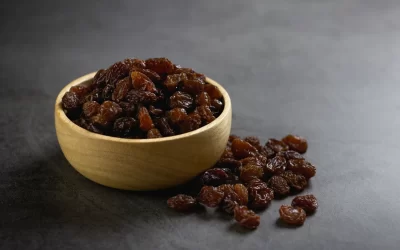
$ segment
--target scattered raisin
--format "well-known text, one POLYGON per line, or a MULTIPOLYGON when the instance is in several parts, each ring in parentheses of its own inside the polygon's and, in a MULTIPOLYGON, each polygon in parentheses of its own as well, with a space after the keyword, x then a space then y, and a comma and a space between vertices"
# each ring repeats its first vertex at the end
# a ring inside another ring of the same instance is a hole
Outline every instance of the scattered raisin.
POLYGON ((298 207, 294 207, 286 205, 282 205, 279 210, 280 218, 282 221, 289 225, 298 226, 299 226, 303 225, 306 219, 306 213, 302 208, 298 207))
POLYGON ((256 156, 257 152, 257 149, 249 143, 240 139, 234 139, 231 146, 233 154, 234 154, 235 158, 240 159, 246 158, 247 157, 256 156))
POLYGON ((167 202, 168 207, 180 212, 186 212, 191 211, 195 209, 197 205, 197 203, 196 199, 191 196, 186 195, 182 194, 179 194, 175 196, 168 199, 167 202))
POLYGON ((238 170, 242 165, 243 164, 239 161, 235 159, 231 158, 221 158, 217 163, 216 165, 219 167, 224 168, 228 168, 234 171, 238 170))
POLYGON ((289 146, 289 148, 299 153, 303 154, 307 151, 308 145, 307 141, 305 138, 298 136, 289 134, 282 139, 283 142, 289 146))
POLYGON ((272 189, 268 188, 267 184, 264 182, 258 179, 252 179, 248 184, 247 186, 249 194, 249 206, 255 209, 265 209, 270 203, 274 198, 274 194, 272 189))
POLYGON ((233 183, 237 182, 237 176, 234 175, 229 169, 217 168, 207 170, 202 176, 201 179, 204 185, 211 186, 217 186, 228 183, 233 183))
POLYGON ((266 146, 264 146, 260 151, 260 153, 269 159, 273 158, 275 155, 276 154, 275 151, 273 151, 270 147, 266 146))
POLYGON ((282 151, 277 153, 277 155, 282 156, 288 161, 288 160, 293 159, 304 159, 304 157, 300 154, 298 152, 291 150, 287 150, 289 151, 282 151))
POLYGON ((283 177, 279 176, 274 176, 269 179, 268 183, 267 183, 270 188, 274 191, 274 195, 277 196, 284 196, 288 195, 290 191, 290 187, 287 182, 283 177))
POLYGON ((285 158, 281 156, 276 156, 273 158, 268 160, 268 161, 264 168, 264 172, 268 175, 277 175, 282 173, 285 171, 287 163, 285 158))
POLYGON ((245 141, 252 145, 254 147, 259 151, 263 148, 262 147, 260 143, 260 141, 257 137, 251 136, 247 136, 249 137, 245 137, 244 140, 245 141))
POLYGON ((254 211, 250 210, 245 206, 236 206, 234 210, 234 217, 237 222, 242 226, 250 229, 254 229, 258 227, 260 223, 260 216, 255 213, 254 211))
POLYGON ((273 150, 275 152, 285 151, 289 150, 289 146, 284 143, 284 142, 274 139, 269 139, 266 144, 266 146, 267 146, 273 150))
POLYGON ((224 193, 217 188, 212 186, 203 186, 198 195, 197 199, 199 203, 205 206, 212 207, 217 207, 221 202, 224 196, 224 193))
POLYGON ((300 174, 296 174, 291 171, 286 171, 279 176, 282 176, 286 180, 290 187, 294 189, 299 191, 304 190, 305 187, 307 187, 308 183, 306 178, 302 175, 300 174))
POLYGON ((210 106, 211 102, 211 98, 209 96, 207 92, 202 92, 197 96, 196 100, 196 104, 199 106, 210 106))
POLYGON ((235 184, 233 188, 234 188, 235 193, 237 194, 239 199, 238 204, 241 205, 247 205, 248 201, 248 191, 246 187, 242 184, 238 183, 239 184, 235 184))
POLYGON ((303 159, 292 159, 290 160, 289 160, 287 165, 287 169, 295 173, 303 175, 306 179, 309 179, 316 175, 316 168, 310 163, 303 159))
POLYGON ((292 201, 292 206, 295 207, 299 207, 303 209, 308 214, 314 213, 317 209, 318 207, 318 203, 316 197, 313 195, 312 194, 308 195, 296 196, 292 201))
POLYGON ((257 165, 248 164, 243 166, 242 166, 240 170, 240 180, 244 182, 248 182, 253 179, 257 179, 262 177, 264 175, 263 168, 257 165))

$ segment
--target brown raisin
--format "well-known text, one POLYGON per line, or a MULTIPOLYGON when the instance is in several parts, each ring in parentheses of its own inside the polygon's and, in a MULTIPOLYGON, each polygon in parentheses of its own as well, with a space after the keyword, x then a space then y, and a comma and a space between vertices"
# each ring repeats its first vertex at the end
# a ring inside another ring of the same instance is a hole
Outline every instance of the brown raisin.
POLYGON ((114 85, 108 84, 104 87, 104 88, 102 92, 102 99, 104 100, 108 100, 108 101, 112 100, 112 96, 115 88, 114 85))
POLYGON ((95 89, 87 95, 86 94, 85 100, 88 101, 95 101, 99 103, 103 102, 102 93, 103 90, 101 89, 95 88, 97 89, 95 89))
POLYGON ((265 209, 270 203, 274 198, 274 194, 272 189, 268 188, 267 184, 264 182, 258 179, 252 179, 248 184, 247 189, 248 187, 249 199, 249 206, 255 209, 265 209))
POLYGON ((248 164, 243 166, 242 166, 240 170, 240 180, 244 182, 248 182, 253 179, 257 179, 262 177, 264 175, 263 168, 257 165, 248 164))
POLYGON ((229 184, 224 184, 217 187, 218 190, 224 193, 224 197, 222 200, 221 204, 220 204, 222 209, 229 214, 233 214, 234 207, 235 208, 238 204, 239 198, 237 194, 236 194, 234 190, 233 185, 229 184))
POLYGON ((269 139, 266 144, 266 146, 267 146, 273 150, 275 152, 285 151, 289 150, 288 144, 287 146, 284 142, 274 139, 269 139))
POLYGON ((156 93, 157 91, 157 90, 154 83, 144 74, 137 71, 133 71, 130 76, 131 76, 132 85, 135 90, 139 90, 146 91, 153 93, 156 93))
POLYGON ((76 94, 80 99, 83 99, 87 93, 88 94, 90 91, 91 90, 87 87, 78 85, 76 86, 74 86, 70 88, 70 92, 72 92, 76 94))
POLYGON ((187 115, 185 109, 181 108, 175 108, 167 112, 167 116, 172 125, 178 125, 183 122, 187 115))
POLYGON ((138 68, 140 69, 144 69, 146 67, 145 62, 146 61, 136 58, 128 58, 124 60, 124 63, 128 65, 130 69, 138 68))
POLYGON ((131 103, 136 104, 148 105, 153 103, 157 102, 158 98, 154 93, 148 91, 136 90, 132 90, 128 92, 125 99, 126 100, 131 103))
POLYGON ((229 169, 217 168, 207 170, 201 177, 201 180, 204 185, 209 186, 217 186, 228 183, 228 184, 237 182, 237 176, 234 175, 229 169))
POLYGON ((150 105, 148 109, 148 110, 151 115, 151 116, 155 117, 159 117, 163 116, 164 112, 162 109, 155 108, 153 105, 150 105))
POLYGON ((183 73, 179 74, 168 75, 166 79, 163 84, 166 88, 168 91, 173 92, 177 90, 178 84, 184 81, 185 80, 187 80, 187 75, 183 73))
POLYGON ((292 206, 295 207, 299 207, 303 209, 308 214, 314 213, 317 209, 318 207, 318 203, 316 197, 313 195, 312 194, 308 195, 296 196, 292 201, 292 206))
POLYGON ((123 61, 119 61, 121 62, 117 62, 110 66, 107 70, 105 78, 106 83, 111 85, 115 85, 116 82, 121 79, 128 76, 131 67, 130 63, 127 63, 123 61))
POLYGON ((140 125, 140 128, 141 130, 146 132, 155 127, 152 120, 150 116, 146 107, 141 106, 138 111, 138 117, 140 125))
POLYGON ((232 134, 229 136, 228 142, 232 143, 234 141, 232 140, 239 139, 240 139, 240 137, 236 135, 232 134))
POLYGON ((210 109, 213 111, 214 115, 217 114, 221 113, 223 109, 224 105, 223 102, 217 99, 213 99, 211 102, 210 109))
POLYGON ((287 165, 287 169, 295 173, 303 175, 306 179, 309 179, 316 175, 316 168, 310 163, 303 159, 290 159, 287 165))
POLYGON ((240 159, 246 158, 247 157, 256 156, 257 154, 257 149, 251 145, 251 144, 240 139, 234 139, 232 142, 232 146, 231 146, 233 154, 234 154, 235 158, 240 159))
POLYGON ((113 134, 120 137, 127 137, 133 135, 136 127, 137 127, 137 121, 132 117, 120 117, 122 118, 118 118, 114 123, 113 130, 113 134))
POLYGON ((305 138, 298 136, 289 134, 282 139, 283 142, 289 146, 289 148, 299 153, 303 154, 307 151, 308 145, 307 141, 305 138))
POLYGON ((220 99, 222 98, 222 94, 218 88, 218 87, 215 86, 211 84, 205 84, 204 87, 204 91, 207 92, 212 99, 220 99))
POLYGON ((193 69, 189 68, 184 68, 179 65, 175 65, 175 66, 174 70, 172 74, 188 73, 195 73, 195 71, 193 69))
POLYGON ((279 176, 281 176, 286 179, 286 180, 290 187, 294 189, 299 191, 304 190, 307 185, 308 185, 307 180, 304 176, 300 174, 296 174, 291 171, 286 171, 279 176))
POLYGON ((270 178, 267 184, 274 192, 274 195, 277 196, 284 196, 288 195, 290 191, 290 187, 287 182, 283 177, 279 176, 274 176, 270 178))
POLYGON ((203 186, 198 195, 197 199, 199 203, 205 206, 212 207, 217 207, 221 202, 224 196, 224 193, 216 188, 217 187, 207 186, 203 186))
POLYGON ((202 105, 206 106, 210 106, 211 102, 211 98, 209 96, 207 92, 202 92, 197 96, 196 100, 196 104, 199 106, 203 106, 202 105))
POLYGON ((163 136, 168 137, 166 136, 171 136, 175 135, 174 131, 173 130, 170 126, 166 118, 164 117, 163 117, 159 119, 155 120, 156 126, 160 131, 163 136))
POLYGON ((264 146, 260 151, 260 153, 269 159, 273 158, 275 155, 276 154, 275 151, 273 151, 270 147, 266 146, 264 146))
POLYGON ((103 69, 100 69, 95 75, 93 81, 91 85, 95 88, 103 88, 105 86, 106 82, 106 76, 107 71, 103 69))
POLYGON ((85 116, 85 117, 89 118, 98 114, 100 108, 100 104, 94 101, 89 101, 83 104, 83 112, 85 116))
POLYGON ((253 136, 247 136, 249 137, 245 137, 244 140, 245 141, 249 143, 258 150, 260 151, 262 148, 261 143, 260 145, 260 141, 257 137, 253 136))
POLYGON ((151 129, 147 132, 147 138, 161 138, 162 136, 159 130, 155 128, 151 129))
POLYGON ((258 227, 260 223, 260 216, 255 213, 254 211, 250 210, 245 206, 236 206, 234 210, 234 217, 237 222, 242 226, 249 229, 254 229, 258 227))
POLYGON ((248 157, 246 158, 240 160, 240 161, 242 164, 243 165, 251 164, 252 165, 256 165, 262 167, 266 164, 266 161, 262 160, 258 157, 248 157))
POLYGON ((202 120, 205 124, 207 124, 215 120, 215 117, 214 117, 212 112, 208 106, 198 106, 196 109, 196 110, 200 116, 202 120))
POLYGON ((146 68, 151 70, 159 74, 169 74, 173 72, 175 68, 174 65, 169 59, 165 58, 150 58, 145 61, 146 67, 146 68))
POLYGON ((112 94, 112 100, 118 102, 122 101, 130 90, 132 89, 132 86, 128 77, 127 77, 118 81, 116 85, 115 89, 112 94))
POLYGON ((286 168, 287 163, 285 158, 281 156, 276 156, 273 158, 268 160, 268 161, 264 168, 264 172, 268 175, 278 175, 284 172, 286 168))
POLYGON ((277 155, 282 156, 288 161, 288 160, 293 159, 304 159, 304 157, 300 154, 298 152, 291 150, 287 150, 289 151, 282 151, 277 153, 277 155))
POLYGON ((193 98, 188 94, 184 92, 178 91, 176 91, 169 99, 169 104, 170 108, 182 108, 189 109, 192 107, 193 103, 193 98))
POLYGON ((67 111, 67 115, 70 117, 80 113, 82 101, 76 93, 72 92, 66 92, 62 98, 62 105, 63 109, 67 111))
POLYGON ((125 102, 120 102, 119 104, 123 111, 123 116, 130 117, 135 117, 136 111, 136 107, 133 103, 125 102))
POLYGON ((132 71, 136 71, 141 73, 147 76, 152 82, 156 83, 160 81, 161 79, 160 75, 153 71, 148 69, 140 68, 136 68, 136 67, 130 70, 132 71))
POLYGON ((203 92, 204 88, 204 82, 199 80, 184 80, 182 84, 182 91, 193 95, 196 95, 202 92, 203 92))
POLYGON ((93 123, 82 118, 79 119, 74 121, 74 123, 83 128, 89 131, 100 134, 104 134, 103 133, 100 129, 93 125, 93 123))
POLYGON ((282 221, 289 225, 298 226, 299 226, 303 225, 306 219, 306 213, 302 208, 298 207, 294 207, 286 205, 282 205, 279 210, 280 218, 282 221))
POLYGON ((241 162, 233 158, 222 158, 217 162, 216 166, 220 167, 221 168, 227 168, 231 169, 231 170, 236 172, 236 170, 237 170, 242 166, 241 162))
POLYGON ((224 151, 220 158, 222 159, 227 158, 232 158, 234 157, 232 152, 231 149, 232 148, 226 147, 224 151))
POLYGON ((241 205, 247 205, 248 201, 248 191, 246 187, 242 184, 239 183, 234 185, 234 190, 236 194, 237 194, 239 199, 238 204, 241 205))
POLYGON ((186 212, 191 211, 195 209, 197 205, 197 203, 196 199, 191 196, 186 195, 182 194, 179 194, 175 196, 168 199, 167 202, 168 207, 177 211, 182 212, 186 212))
POLYGON ((200 115, 196 112, 193 112, 191 113, 185 117, 180 125, 180 131, 181 133, 185 133, 196 130, 197 129, 201 126, 201 119, 200 115))
POLYGON ((117 103, 110 101, 105 101, 104 103, 100 105, 99 114, 95 116, 92 117, 92 120, 94 123, 103 127, 107 127, 113 124, 114 121, 122 115, 122 109, 117 103))

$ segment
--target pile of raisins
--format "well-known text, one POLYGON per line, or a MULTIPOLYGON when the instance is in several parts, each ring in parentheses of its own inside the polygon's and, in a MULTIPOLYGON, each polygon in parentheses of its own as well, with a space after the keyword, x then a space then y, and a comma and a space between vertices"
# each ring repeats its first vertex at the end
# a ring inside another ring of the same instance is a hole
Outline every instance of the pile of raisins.
POLYGON ((74 86, 62 97, 62 106, 66 114, 75 124, 92 132, 112 136, 126 138, 155 138, 166 137, 193 131, 215 120, 222 112, 224 108, 223 96, 219 89, 215 86, 206 82, 206 77, 190 68, 184 68, 174 64, 166 58, 151 58, 146 60, 134 59, 127 59, 115 63, 108 68, 99 70, 89 86, 74 86))
MULTIPOLYGON (((316 173, 316 168, 301 155, 307 151, 308 143, 302 136, 288 135, 281 140, 269 139, 265 145, 261 145, 260 140, 256 137, 239 138, 238 136, 231 135, 225 150, 216 165, 196 178, 193 182, 200 183, 197 190, 188 190, 188 193, 195 193, 196 195, 179 194, 167 200, 167 204, 170 208, 182 212, 194 211, 200 206, 215 208, 232 215, 241 226, 251 229, 257 228, 260 223, 260 217, 255 211, 263 210, 267 208, 273 199, 280 199, 292 194, 296 194, 305 189, 309 181, 316 173)), ((281 220, 288 225, 297 226, 303 225, 307 214, 315 212, 318 207, 317 199, 312 195, 296 196, 290 206, 283 205, 279 211, 281 220)))

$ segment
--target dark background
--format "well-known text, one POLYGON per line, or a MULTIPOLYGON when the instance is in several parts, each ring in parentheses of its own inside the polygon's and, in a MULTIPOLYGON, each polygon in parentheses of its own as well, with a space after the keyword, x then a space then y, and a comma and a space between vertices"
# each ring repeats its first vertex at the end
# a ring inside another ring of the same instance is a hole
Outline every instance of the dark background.
POLYGON ((396 0, 334 0, 158 1, 3 1, 0 5, 0 108, 0 249, 285 249, 397 249, 400 242, 399 153, 400 95, 400 2, 396 0), (318 167, 317 175, 306 193, 314 193, 319 199, 321 209, 300 228, 290 229, 277 225, 278 206, 291 200, 276 201, 262 214, 261 225, 257 230, 249 232, 237 227, 233 221, 212 213, 181 216, 167 209, 163 194, 119 191, 100 186, 89 181, 76 172, 63 157, 56 139, 53 118, 53 108, 56 95, 70 80, 131 56, 143 58, 165 56, 184 66, 192 67, 223 84, 230 94, 233 102, 233 132, 239 135, 256 135, 264 139, 294 133, 307 137, 309 141, 308 159, 318 167))

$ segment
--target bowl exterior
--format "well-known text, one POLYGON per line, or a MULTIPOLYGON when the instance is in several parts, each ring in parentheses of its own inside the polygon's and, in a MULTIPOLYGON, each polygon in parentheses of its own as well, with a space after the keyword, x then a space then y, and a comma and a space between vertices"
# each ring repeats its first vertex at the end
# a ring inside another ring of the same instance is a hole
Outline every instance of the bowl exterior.
POLYGON ((212 123, 196 131, 163 140, 146 139, 136 140, 121 139, 99 135, 89 132, 77 126, 68 119, 61 108, 60 101, 65 88, 57 99, 55 111, 55 124, 57 137, 62 151, 69 163, 82 175, 95 182, 109 187, 127 190, 152 190, 168 188, 185 182, 207 169, 217 162, 224 150, 230 134, 232 114, 230 102, 225 106, 226 110, 212 123))

